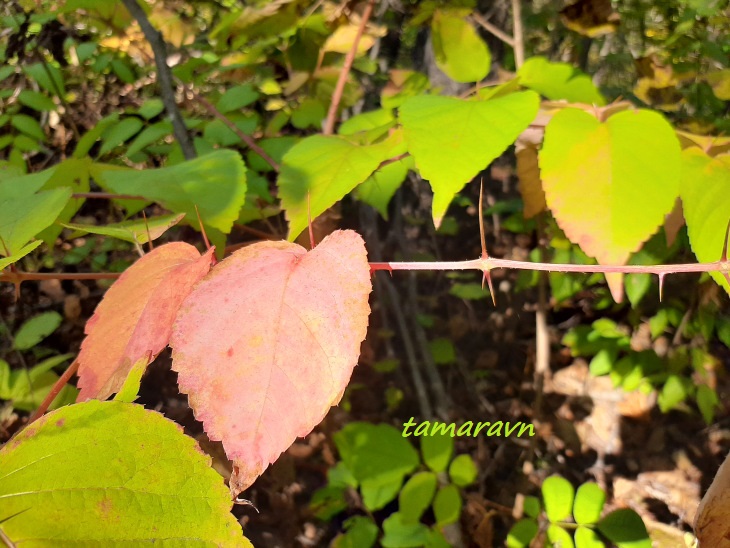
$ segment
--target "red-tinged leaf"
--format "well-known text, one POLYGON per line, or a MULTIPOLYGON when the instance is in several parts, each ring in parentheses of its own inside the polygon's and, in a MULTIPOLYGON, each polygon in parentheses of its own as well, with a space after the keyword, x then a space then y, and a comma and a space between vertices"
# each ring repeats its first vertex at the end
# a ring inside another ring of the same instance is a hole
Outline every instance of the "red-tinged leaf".
POLYGON ((353 231, 336 231, 310 252, 296 244, 284 242, 264 242, 238 250, 214 268, 196 287, 182 305, 172 333, 173 369, 179 373, 178 381, 181 391, 189 395, 190 404, 211 439, 222 441, 226 454, 235 464, 230 486, 234 496, 249 486, 297 437, 307 435, 340 399, 358 359, 360 345, 366 334, 369 313, 368 296, 372 288, 364 241, 353 231))
POLYGON ((85 331, 87 336, 81 345, 78 386, 80 390, 78 402, 93 398, 103 399, 120 390, 135 362, 146 357, 153 359, 168 343, 174 321, 180 305, 193 287, 210 269, 213 248, 201 256, 193 246, 181 241, 160 246, 140 259, 122 274, 106 293, 91 319, 87 322, 85 331))

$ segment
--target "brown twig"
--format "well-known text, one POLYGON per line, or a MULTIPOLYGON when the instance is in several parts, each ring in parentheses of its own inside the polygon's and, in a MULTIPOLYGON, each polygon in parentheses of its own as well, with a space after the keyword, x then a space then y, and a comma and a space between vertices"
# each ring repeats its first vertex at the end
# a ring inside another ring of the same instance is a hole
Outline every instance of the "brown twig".
POLYGON ((36 411, 30 417, 26 427, 36 420, 43 416, 52 403, 66 384, 76 372, 79 366, 78 358, 69 367, 58 379, 36 411))
POLYGON ((176 102, 172 73, 167 63, 167 47, 161 33, 153 27, 143 9, 136 0, 121 0, 130 13, 138 22, 146 39, 149 43, 153 51, 157 73, 157 81, 163 103, 172 122, 174 134, 186 159, 190 160, 197 156, 193 143, 176 102))
POLYGON ((221 121, 243 141, 250 149, 256 153, 278 173, 280 168, 277 162, 272 158, 257 144, 253 138, 242 131, 227 117, 222 113, 212 104, 199 94, 192 90, 188 90, 193 100, 201 105, 212 115, 221 121))
POLYGON ((334 133, 334 128, 338 109, 347 79, 356 55, 359 43, 367 23, 372 14, 375 3, 375 0, 369 0, 364 10, 350 51, 347 53, 334 90, 328 113, 323 130, 323 135, 330 135, 334 133))
POLYGON ((521 4, 521 0, 512 0, 513 32, 513 42, 512 46, 514 51, 516 68, 518 69, 524 64, 525 56, 523 26, 521 4))
POLYGON ((515 42, 514 38, 510 36, 506 33, 485 19, 479 13, 475 11, 471 16, 474 21, 490 33, 510 46, 514 48, 515 46, 515 42))

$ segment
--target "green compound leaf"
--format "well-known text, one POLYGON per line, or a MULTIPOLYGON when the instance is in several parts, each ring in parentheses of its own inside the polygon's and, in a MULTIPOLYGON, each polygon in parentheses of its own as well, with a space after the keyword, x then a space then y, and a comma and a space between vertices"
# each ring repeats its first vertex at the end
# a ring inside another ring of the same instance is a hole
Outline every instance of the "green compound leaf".
POLYGON ((462 504, 462 500, 458 488, 454 485, 448 485, 438 490, 433 502, 433 511, 436 518, 437 526, 442 527, 449 524, 458 522, 461 514, 462 504))
POLYGON ((378 537, 379 528, 371 518, 363 516, 355 516, 343 522, 343 528, 345 532, 334 539, 332 543, 332 548, 370 548, 375 545, 378 537))
POLYGON ((534 119, 538 111, 539 96, 531 90, 511 94, 486 101, 470 100, 439 96, 419 96, 406 99, 399 111, 400 121, 403 127, 408 148, 421 175, 428 180, 434 192, 433 209, 434 224, 438 227, 453 197, 474 177, 505 150, 534 119))
POLYGON ((405 520, 403 515, 399 512, 395 512, 383 521, 383 528, 384 534, 381 543, 384 548, 395 548, 418 547, 426 545, 429 535, 429 530, 427 526, 421 523, 413 523, 405 520))
POLYGON ((420 441, 421 451, 424 463, 433 471, 437 473, 445 471, 452 457, 454 450, 454 440, 450 435, 438 434, 433 436, 423 436, 420 441))
POLYGON ((359 146, 341 137, 316 135, 305 138, 291 148, 284 156, 278 180, 279 193, 289 226, 289 240, 293 241, 308 225, 307 205, 307 196, 308 192, 312 219, 323 213, 371 175, 383 161, 399 154, 399 145, 400 135, 395 134, 385 141, 372 145, 359 146))
POLYGON ((562 548, 574 548, 573 538, 569 532, 558 525, 554 524, 549 524, 547 531, 547 537, 549 542, 549 546, 558 546, 562 548))
POLYGON ((449 468, 449 477, 454 484, 460 487, 465 487, 472 484, 476 480, 478 473, 476 465, 470 455, 466 454, 462 454, 457 456, 452 462, 449 468))
POLYGON ((584 526, 579 526, 575 533, 575 542, 576 548, 605 548, 605 544, 594 530, 584 526))
POLYGON ((110 546, 149 544, 172 546, 252 546, 243 536, 240 527, 230 512, 230 495, 221 478, 210 466, 210 458, 202 453, 192 439, 184 435, 181 428, 159 414, 135 405, 113 402, 92 401, 66 407, 50 413, 29 426, 0 450, 0 527, 5 535, 16 544, 26 546, 76 546, 83 544, 110 546))
POLYGON ((555 523, 565 520, 570 517, 573 507, 574 496, 575 492, 572 484, 562 477, 555 475, 545 479, 542 486, 542 493, 545 507, 545 511, 550 522, 555 523))
POLYGON ((597 522, 600 518, 606 498, 605 492, 595 483, 589 482, 583 484, 578 488, 573 506, 573 516, 577 524, 592 524, 597 522))
POLYGON ((399 495, 399 510, 403 518, 403 522, 413 523, 418 522, 425 511, 430 505, 436 492, 437 484, 437 475, 431 472, 419 472, 411 477, 403 487, 399 495))
POLYGON ((527 548, 532 540, 538 534, 538 525, 536 521, 532 519, 522 519, 513 525, 508 534, 506 541, 506 546, 509 548, 527 548))
POLYGON ((537 92, 551 100, 566 100, 570 102, 600 105, 605 105, 605 100, 593 83, 590 77, 586 74, 566 63, 552 62, 543 57, 537 56, 526 60, 517 72, 520 84, 537 92))
POLYGON ((490 70, 491 56, 488 47, 470 24, 466 21, 465 16, 470 12, 467 10, 437 10, 433 16, 431 29, 434 53, 437 66, 454 81, 466 83, 479 81, 486 77, 490 70))
POLYGON ((18 350, 27 350, 33 347, 39 343, 58 328, 62 322, 63 318, 58 312, 53 311, 49 311, 33 317, 22 324, 16 333, 14 339, 14 348, 18 350))
POLYGON ((122 194, 141 196, 158 203, 175 213, 186 213, 186 222, 197 228, 196 205, 204 225, 217 229, 225 234, 229 233, 245 200, 246 188, 246 169, 239 154, 229 150, 220 150, 195 159, 169 167, 141 171, 124 169, 100 169, 97 177, 99 184, 110 191, 122 194))
MULTIPOLYGON (((697 148, 689 148, 682 152, 682 178, 680 190, 684 215, 687 223, 689 240, 693 251, 700 262, 711 262, 720 260, 724 241, 730 219, 730 155, 725 154, 712 158, 697 148)), ((714 271, 710 276, 730 294, 730 285, 720 273, 714 271)))
MULTIPOLYGON (((539 155, 540 170, 547 203, 558 223, 570 240, 578 244, 586 254, 596 258, 600 264, 624 264, 658 228, 664 221, 664 216, 672 210, 679 191, 680 153, 679 143, 673 129, 660 114, 649 111, 624 111, 612 116, 604 123, 582 110, 566 108, 555 115, 546 127, 543 147, 539 155)), ((608 277, 615 300, 620 301, 623 293, 620 275, 608 277)))
POLYGON ((598 530, 607 538, 620 548, 650 548, 652 545, 651 539, 641 518, 635 511, 628 509, 620 509, 611 513, 602 519, 597 525, 598 530))

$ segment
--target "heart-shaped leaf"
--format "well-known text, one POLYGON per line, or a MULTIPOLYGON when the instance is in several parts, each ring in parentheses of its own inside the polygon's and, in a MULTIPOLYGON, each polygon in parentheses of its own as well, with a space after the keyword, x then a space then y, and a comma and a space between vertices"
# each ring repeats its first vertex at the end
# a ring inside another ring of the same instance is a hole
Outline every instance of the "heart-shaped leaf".
POLYGON ((331 406, 339 401, 358 359, 361 340, 365 338, 369 313, 368 296, 371 290, 369 267, 362 237, 351 231, 336 231, 310 252, 295 244, 286 242, 263 242, 240 249, 216 266, 196 287, 182 305, 173 329, 170 345, 173 350, 173 369, 179 373, 178 382, 181 390, 189 395, 190 404, 211 439, 222 441, 226 454, 235 463, 230 485, 235 494, 246 488, 299 436, 305 436, 321 421, 331 406))
MULTIPOLYGON (((582 250, 602 264, 624 264, 663 223, 665 215, 672 210, 679 191, 680 147, 673 129, 661 115, 650 111, 623 111, 611 116, 603 123, 587 112, 573 108, 567 108, 554 115, 546 127, 543 147, 539 155, 540 171, 547 203, 558 223, 571 241, 578 243, 582 250)), ((623 293, 620 275, 608 275, 614 299, 620 301, 623 293)))

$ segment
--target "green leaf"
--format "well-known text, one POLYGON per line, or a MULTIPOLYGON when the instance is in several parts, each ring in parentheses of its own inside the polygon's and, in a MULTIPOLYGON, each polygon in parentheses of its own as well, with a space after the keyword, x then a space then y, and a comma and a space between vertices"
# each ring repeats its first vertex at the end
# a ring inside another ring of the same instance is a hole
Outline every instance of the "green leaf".
POLYGON ((59 93, 65 97, 66 92, 62 74, 58 67, 51 63, 36 63, 32 65, 23 66, 23 71, 33 79, 46 91, 53 96, 58 96, 59 93))
POLYGON ((380 480, 389 481, 395 477, 400 481, 417 467, 419 462, 418 455, 409 442, 402 436, 401 432, 386 424, 375 425, 361 422, 354 422, 347 425, 340 431, 334 434, 334 440, 343 461, 353 475, 361 484, 367 480, 380 480))
MULTIPOLYGON (((15 410, 31 411, 37 408, 55 384, 59 377, 52 369, 73 357, 73 354, 65 354, 46 359, 28 370, 22 369, 11 371, 7 363, 0 359, 0 399, 10 400, 15 410)), ((50 408, 54 409, 74 402, 78 394, 78 390, 73 386, 65 385, 54 400, 50 408)))
POLYGON ((383 475, 366 479, 362 481, 360 488, 363 504, 368 511, 372 512, 383 508, 397 497, 403 485, 403 476, 399 475, 383 475))
POLYGON ((338 129, 339 135, 352 135, 358 133, 385 127, 387 128, 392 127, 393 122, 395 122, 395 117, 392 109, 387 109, 383 108, 365 112, 354 116, 342 123, 338 129))
MULTIPOLYGON (((68 188, 74 193, 82 193, 90 191, 90 170, 92 163, 90 157, 78 158, 69 158, 59 163, 51 169, 51 176, 43 186, 43 190, 49 190, 59 188, 68 188)), ((53 247, 62 230, 61 223, 69 221, 85 203, 85 198, 71 198, 57 217, 56 222, 37 234, 38 238, 42 239, 49 247, 53 247)))
MULTIPOLYGON (((711 158, 697 148, 689 148, 682 152, 682 179, 680 192, 682 200, 683 210, 687 225, 690 244, 695 255, 700 262, 711 262, 720 260, 730 217, 730 155, 726 154, 711 158)), ((721 273, 713 272, 710 276, 730 294, 730 284, 721 273)))
POLYGON ((402 516, 403 523, 419 522, 426 509, 430 506, 436 491, 438 481, 436 474, 429 472, 420 472, 410 477, 399 494, 399 511, 402 516))
POLYGON ((176 225, 185 217, 184 212, 176 215, 167 215, 145 219, 138 219, 111 224, 104 226, 78 224, 76 223, 66 223, 62 226, 76 231, 71 238, 87 233, 103 235, 138 244, 146 244, 150 239, 154 240, 158 238, 170 228, 176 225))
POLYGON ((381 215, 384 219, 388 220, 388 204, 395 193, 405 180, 409 170, 414 168, 414 164, 412 156, 407 157, 392 163, 386 165, 376 171, 363 183, 357 189, 357 195, 359 199, 375 208, 381 215))
POLYGON ((485 286, 484 289, 480 283, 461 283, 455 282, 449 290, 449 294, 465 300, 477 300, 487 298, 489 294, 489 290, 485 286))
POLYGON ((469 11, 461 9, 440 9, 434 12, 431 28, 431 34, 436 63, 439 68, 454 81, 467 83, 479 81, 486 77, 490 70, 491 56, 488 47, 471 25, 465 18, 469 11))
POLYGON ((331 544, 332 548, 370 548, 375 545, 378 537, 379 529, 371 518, 363 516, 355 516, 346 520, 343 524, 344 534, 338 535, 331 544))
POLYGON ((247 84, 239 85, 231 88, 225 92, 217 102, 216 107, 223 114, 240 109, 253 103, 259 98, 259 94, 254 88, 252 84, 247 84))
POLYGON ((57 329, 63 321, 63 317, 58 313, 54 311, 50 311, 33 317, 22 324, 16 333, 14 339, 14 348, 17 350, 27 350, 35 346, 57 329))
POLYGON ((76 146, 73 155, 74 158, 82 158, 86 156, 96 142, 108 128, 117 122, 119 118, 119 113, 115 112, 99 121, 94 128, 85 133, 81 138, 76 146))
POLYGON ((454 484, 459 487, 465 487, 470 485, 475 482, 478 475, 478 470, 471 456, 467 454, 463 454, 457 456, 452 462, 449 468, 449 477, 454 484))
POLYGON ((11 125, 20 131, 31 137, 40 141, 45 141, 46 136, 38 121, 30 116, 22 114, 17 114, 11 117, 11 125))
POLYGON ((421 452, 424 463, 433 471, 437 473, 445 471, 452 457, 454 450, 454 439, 448 435, 438 434, 434 436, 423 436, 420 440, 421 452))
POLYGON ((677 375, 670 375, 667 379, 660 393, 657 398, 657 403, 661 411, 665 413, 673 409, 687 398, 689 394, 690 383, 689 379, 683 378, 677 375))
POLYGON ((709 425, 713 422, 716 412, 720 406, 720 401, 716 391, 708 386, 703 384, 700 384, 697 389, 696 400, 704 421, 709 425))
POLYGON ((584 526, 579 526, 575 533, 575 544, 576 548, 605 548, 605 544, 594 530, 584 526))
MULTIPOLYGON (((286 153, 296 144, 300 141, 299 137, 293 136, 282 136, 263 139, 258 142, 259 146, 277 163, 281 164, 286 153)), ((274 168, 257 153, 250 149, 247 154, 247 159, 250 169, 263 173, 272 172, 274 168)))
MULTIPOLYGON (((664 216, 673 209, 679 189, 680 155, 679 143, 673 129, 662 116, 655 112, 643 110, 618 112, 603 123, 582 109, 566 108, 556 114, 547 125, 542 149, 539 155, 540 170, 547 203, 560 227, 572 242, 577 243, 586 254, 596 258, 600 264, 624 264, 658 228, 664 221, 664 216)), ((615 301, 620 301, 623 293, 620 275, 607 275, 615 301)))
POLYGON ((41 240, 37 240, 28 244, 24 246, 15 253, 9 256, 4 258, 0 258, 0 271, 15 263, 31 252, 43 243, 41 240))
POLYGON ((126 151, 125 155, 128 157, 133 155, 141 151, 146 147, 173 133, 173 128, 171 122, 166 121, 162 121, 151 125, 140 132, 130 144, 126 151))
POLYGON ((162 113, 164 109, 164 105, 161 99, 156 98, 152 98, 145 101, 139 108, 137 112, 138 114, 147 120, 153 118, 162 113))
POLYGON ((134 364, 128 374, 124 382, 122 387, 112 400, 127 403, 131 403, 137 399, 141 383, 141 379, 149 363, 148 357, 143 357, 134 364))
POLYGON ((225 234, 229 233, 241 207, 245 201, 246 185, 246 169, 238 153, 228 150, 220 150, 204 156, 169 167, 142 171, 130 170, 104 170, 97 175, 97 183, 115 193, 143 196, 160 204, 174 213, 186 213, 186 222, 197 228, 196 205, 204 225, 217 229, 225 234))
POLYGON ((505 150, 534 119, 538 111, 539 96, 531 91, 525 91, 485 101, 460 99, 451 97, 433 96, 419 96, 407 99, 399 110, 399 116, 404 132, 408 148, 421 175, 428 180, 434 192, 433 209, 434 224, 438 227, 453 197, 474 177, 505 150))
POLYGON ((404 519, 401 513, 395 512, 383 521, 383 530, 384 534, 380 544, 385 548, 416 548, 424 546, 428 538, 429 530, 426 525, 419 523, 412 523, 404 519))
POLYGON ((0 515, 4 534, 16 544, 52 546, 71 546, 83 543, 109 546, 143 544, 252 546, 242 535, 240 527, 230 512, 231 505, 230 494, 219 475, 210 467, 210 458, 202 453, 192 439, 184 435, 181 428, 158 413, 146 410, 140 406, 115 402, 90 401, 85 403, 68 406, 48 414, 26 428, 0 450, 0 466, 4 476, 0 488, 0 515))
POLYGON ((557 546, 561 548, 574 548, 573 539, 568 531, 556 524, 550 524, 547 529, 547 538, 549 542, 549 546, 557 546))
POLYGON ((51 175, 50 171, 46 171, 5 180, 0 183, 0 239, 0 256, 11 256, 20 253, 29 240, 54 222, 63 209, 70 198, 72 191, 68 188, 60 188, 39 192, 34 192, 46 182, 51 175))
POLYGON ((651 548, 652 544, 649 535, 641 518, 635 511, 628 509, 620 509, 611 513, 602 519, 597 525, 598 530, 606 537, 620 548, 651 548))
POLYGON ((541 507, 539 498, 532 496, 524 496, 523 509, 526 516, 533 518, 537 518, 541 511, 541 507))
POLYGON ((450 340, 446 338, 438 338, 429 342, 428 347, 433 359, 436 364, 442 364, 442 365, 454 363, 456 360, 455 350, 450 340))
POLYGON ((299 129, 306 129, 311 127, 317 130, 321 129, 322 123, 326 116, 325 106, 319 100, 310 98, 306 98, 302 102, 293 112, 291 117, 292 125, 299 129))
POLYGON ((462 503, 461 496, 457 487, 453 485, 448 485, 438 490, 433 503, 433 511, 439 528, 452 523, 457 523, 461 515, 462 503))
POLYGON ((532 519, 522 519, 513 525, 508 534, 506 541, 507 548, 527 548, 538 533, 538 525, 536 521, 532 519))
POLYGON ((18 95, 18 99, 20 103, 37 111, 53 111, 57 108, 54 102, 48 97, 42 93, 29 90, 23 90, 18 95))
POLYGON ((98 155, 102 156, 108 153, 128 140, 139 132, 145 124, 138 118, 133 116, 124 119, 115 125, 110 127, 104 131, 102 138, 102 145, 98 155))
POLYGON ((545 507, 546 514, 551 523, 556 523, 565 520, 570 517, 573 509, 574 495, 575 492, 572 484, 560 476, 554 475, 545 479, 541 488, 545 507))
POLYGON ((552 62, 541 56, 536 56, 526 60, 517 72, 520 84, 533 90, 551 100, 566 100, 570 102, 592 104, 601 106, 605 105, 605 99, 593 84, 590 77, 567 63, 552 62))
POLYGON ((308 201, 311 208, 312 220, 328 209, 370 176, 383 161, 398 154, 396 144, 392 139, 373 145, 358 146, 341 137, 335 136, 314 135, 304 139, 295 145, 285 154, 278 180, 279 195, 289 223, 289 240, 293 240, 307 227, 308 217, 308 201))
POLYGON ((595 523, 600 519, 604 504, 606 499, 606 495, 603 489, 595 483, 589 482, 581 485, 577 490, 573 507, 573 515, 577 524, 591 524, 595 523))

